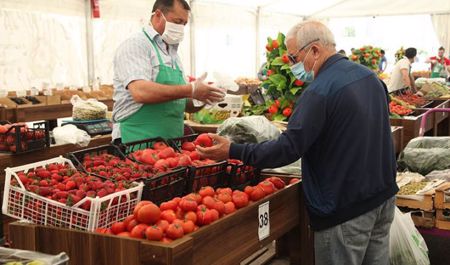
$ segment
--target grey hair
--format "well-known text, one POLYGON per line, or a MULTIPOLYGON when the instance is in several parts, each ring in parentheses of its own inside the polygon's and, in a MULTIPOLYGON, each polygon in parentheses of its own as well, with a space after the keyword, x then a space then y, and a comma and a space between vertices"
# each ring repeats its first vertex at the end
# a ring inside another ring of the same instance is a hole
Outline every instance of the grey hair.
POLYGON ((330 29, 320 22, 316 21, 312 21, 308 20, 309 21, 304 21, 297 24, 290 29, 286 37, 286 40, 295 38, 297 43, 297 48, 299 49, 312 42, 318 39, 321 44, 325 47, 335 50, 335 45, 336 47, 334 36, 330 29))

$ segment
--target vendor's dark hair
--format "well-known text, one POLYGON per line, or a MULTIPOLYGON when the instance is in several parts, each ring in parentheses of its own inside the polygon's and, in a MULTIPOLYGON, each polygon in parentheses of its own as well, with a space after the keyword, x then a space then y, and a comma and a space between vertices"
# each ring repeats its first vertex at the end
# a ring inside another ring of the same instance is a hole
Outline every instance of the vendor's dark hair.
POLYGON ((438 49, 441 50, 445 51, 445 48, 442 46, 438 49))
POLYGON ((414 48, 409 48, 405 50, 405 56, 409 59, 410 59, 414 58, 417 54, 417 50, 414 48))
POLYGON ((152 12, 154 12, 158 9, 162 11, 164 13, 171 11, 174 6, 175 2, 177 2, 181 4, 184 9, 190 11, 191 9, 188 3, 184 0, 156 0, 156 1, 153 6, 152 12))

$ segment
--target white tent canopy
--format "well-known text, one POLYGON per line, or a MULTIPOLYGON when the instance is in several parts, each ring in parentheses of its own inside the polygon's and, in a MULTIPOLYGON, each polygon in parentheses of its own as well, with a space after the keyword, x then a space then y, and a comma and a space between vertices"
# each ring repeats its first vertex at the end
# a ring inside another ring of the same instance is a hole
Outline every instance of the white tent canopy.
MULTIPOLYGON (((380 0, 376 1, 362 0, 318 0, 314 1, 298 0, 196 0, 190 2, 193 10, 191 18, 192 24, 186 28, 186 38, 179 50, 187 74, 199 74, 204 71, 226 72, 233 76, 254 76, 260 64, 264 59, 264 43, 267 36, 276 36, 277 32, 285 32, 293 25, 303 19, 308 18, 320 19, 328 23, 336 36, 338 47, 347 49, 365 44, 372 44, 387 48, 387 54, 392 55, 399 46, 414 46, 421 50, 431 52, 440 44, 450 49, 450 18, 450 0, 380 0), (350 19, 345 17, 359 17, 350 19)), ((104 83, 111 83, 113 75, 112 61, 116 48, 121 42, 148 22, 154 0, 100 0, 100 19, 90 19, 90 0, 1 0, 0 8, 0 89, 27 89, 32 86, 41 87, 43 81, 52 85, 59 83, 78 86, 88 85, 95 77, 100 77, 104 83)))

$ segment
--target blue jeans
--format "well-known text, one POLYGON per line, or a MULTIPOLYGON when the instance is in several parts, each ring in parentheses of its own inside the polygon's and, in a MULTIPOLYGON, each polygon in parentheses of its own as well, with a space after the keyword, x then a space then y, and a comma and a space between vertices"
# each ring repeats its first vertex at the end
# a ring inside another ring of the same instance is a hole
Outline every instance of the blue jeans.
POLYGON ((389 265, 389 235, 390 227, 394 217, 395 203, 395 196, 386 201, 378 207, 366 213, 348 221, 333 227, 323 230, 314 233, 315 261, 315 265, 389 265))

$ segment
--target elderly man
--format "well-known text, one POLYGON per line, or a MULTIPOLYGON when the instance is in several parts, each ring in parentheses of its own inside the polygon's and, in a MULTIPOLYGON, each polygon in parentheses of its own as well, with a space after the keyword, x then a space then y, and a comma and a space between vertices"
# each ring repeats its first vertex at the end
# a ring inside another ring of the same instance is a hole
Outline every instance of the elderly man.
POLYGON ((367 68, 349 61, 341 55, 336 54, 334 37, 326 26, 318 22, 306 21, 294 26, 288 34, 286 42, 293 74, 300 80, 310 83, 297 102, 286 131, 277 140, 254 144, 235 144, 220 136, 211 135, 217 144, 209 148, 197 147, 202 156, 217 159, 234 158, 242 160, 246 163, 261 168, 274 168, 289 164, 302 157, 303 186, 312 227, 315 232, 315 260, 318 265, 330 265, 389 264, 389 230, 394 216, 395 202, 395 195, 398 190, 395 180, 396 164, 391 136, 386 92, 382 84, 374 73, 367 68))
POLYGON ((208 85, 203 82, 205 76, 190 84, 186 84, 180 59, 177 52, 179 43, 183 40, 185 26, 188 22, 190 8, 186 0, 157 0, 154 4, 150 24, 128 39, 123 42, 117 50, 114 60, 114 97, 113 120, 115 124, 113 131, 113 139, 121 138, 122 142, 130 142, 154 137, 175 138, 183 135, 184 121, 184 111, 195 112, 201 108, 193 106, 192 99, 207 102, 218 102, 223 100, 224 94, 222 90, 208 85))

